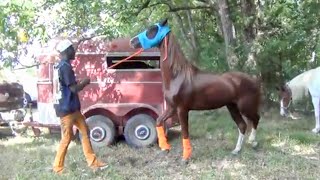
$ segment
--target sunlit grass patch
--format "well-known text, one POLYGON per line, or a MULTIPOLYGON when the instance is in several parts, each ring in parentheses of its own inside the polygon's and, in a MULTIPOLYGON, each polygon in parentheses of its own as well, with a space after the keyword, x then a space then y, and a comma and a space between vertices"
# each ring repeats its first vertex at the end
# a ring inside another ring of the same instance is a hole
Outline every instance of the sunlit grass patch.
POLYGON ((292 132, 289 136, 290 139, 293 139, 297 141, 298 143, 303 144, 311 144, 319 142, 319 140, 320 136, 315 135, 310 132, 296 131, 297 132, 292 132))

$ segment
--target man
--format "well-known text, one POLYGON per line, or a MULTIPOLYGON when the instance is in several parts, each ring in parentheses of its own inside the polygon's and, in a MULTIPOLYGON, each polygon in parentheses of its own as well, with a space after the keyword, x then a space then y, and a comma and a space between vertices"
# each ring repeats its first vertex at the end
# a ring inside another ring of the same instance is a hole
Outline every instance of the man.
POLYGON ((88 128, 85 122, 85 117, 81 114, 80 109, 80 103, 78 95, 78 92, 82 90, 86 86, 90 83, 90 79, 86 78, 78 83, 76 82, 74 72, 70 63, 70 61, 75 60, 75 50, 73 46, 71 41, 67 40, 63 40, 58 44, 56 48, 60 55, 60 61, 57 67, 57 73, 59 78, 58 87, 58 93, 54 95, 56 102, 54 106, 57 116, 60 117, 62 136, 60 143, 54 162, 53 169, 55 173, 61 174, 64 168, 64 162, 68 147, 71 141, 73 134, 72 128, 74 124, 79 130, 82 135, 82 143, 83 151, 87 161, 88 166, 94 170, 107 168, 107 165, 99 161, 93 151, 91 145, 88 135, 88 128))

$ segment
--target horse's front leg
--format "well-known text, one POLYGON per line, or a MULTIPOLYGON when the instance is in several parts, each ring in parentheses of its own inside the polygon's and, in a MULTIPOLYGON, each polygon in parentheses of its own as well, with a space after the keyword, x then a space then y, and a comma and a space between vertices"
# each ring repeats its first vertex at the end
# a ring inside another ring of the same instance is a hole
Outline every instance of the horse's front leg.
POLYGON ((162 114, 158 117, 157 122, 156 128, 158 137, 158 143, 161 150, 164 151, 168 152, 169 151, 171 147, 167 140, 167 138, 165 134, 164 124, 166 120, 174 115, 175 111, 175 109, 170 106, 167 107, 169 108, 165 110, 163 114, 162 114))
POLYGON ((182 161, 183 163, 187 163, 190 158, 191 158, 192 152, 192 148, 189 135, 188 126, 188 111, 182 108, 179 108, 177 113, 181 127, 182 135, 183 154, 182 161))
POLYGON ((169 107, 157 118, 157 126, 162 126, 163 123, 168 119, 173 116, 176 111, 175 108, 170 107, 172 106, 167 106, 169 107))

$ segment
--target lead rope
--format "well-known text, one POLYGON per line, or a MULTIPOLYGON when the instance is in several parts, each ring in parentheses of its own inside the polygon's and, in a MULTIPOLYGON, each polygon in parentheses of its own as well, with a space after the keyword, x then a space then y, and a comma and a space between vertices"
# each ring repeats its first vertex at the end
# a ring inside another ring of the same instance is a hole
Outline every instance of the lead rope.
POLYGON ((135 56, 140 54, 140 53, 145 49, 141 48, 139 50, 128 57, 123 59, 109 67, 107 68, 110 69, 125 61, 126 61, 131 58, 135 56))
MULTIPOLYGON (((140 54, 144 49, 142 48, 141 47, 138 51, 126 58, 116 63, 109 67, 108 68, 108 69, 112 69, 112 68, 121 63, 128 60, 129 59, 135 56, 140 54)), ((165 42, 165 56, 163 60, 163 61, 167 60, 168 54, 168 50, 167 35, 164 40, 165 42)))

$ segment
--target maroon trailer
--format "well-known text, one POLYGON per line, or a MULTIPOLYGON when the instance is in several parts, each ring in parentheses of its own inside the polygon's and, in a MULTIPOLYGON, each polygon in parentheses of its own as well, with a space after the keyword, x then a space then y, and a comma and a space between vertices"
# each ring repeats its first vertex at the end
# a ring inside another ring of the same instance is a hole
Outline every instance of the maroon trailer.
MULTIPOLYGON (((145 51, 129 60, 119 64, 111 69, 108 67, 132 54, 136 51, 130 47, 128 38, 121 38, 110 41, 102 40, 89 40, 80 44, 78 48, 76 58, 73 62, 73 65, 77 80, 86 77, 90 76, 91 82, 80 94, 83 115, 87 117, 86 121, 90 130, 90 138, 93 145, 99 147, 112 144, 114 140, 117 136, 123 135, 129 145, 136 147, 144 147, 155 143, 157 139, 155 125, 155 121, 165 108, 162 87, 162 82, 160 68, 160 52, 156 49, 152 49, 145 51)), ((54 63, 57 59, 56 54, 52 54, 57 41, 51 41, 53 42, 44 48, 38 58, 41 63, 38 74, 38 112, 37 116, 33 115, 33 121, 25 124, 31 125, 36 133, 38 127, 59 128, 59 120, 55 115, 53 107, 53 96, 57 90, 56 87, 57 77, 54 70, 54 63)), ((176 121, 169 119, 166 123, 167 128, 177 125, 176 121)))

